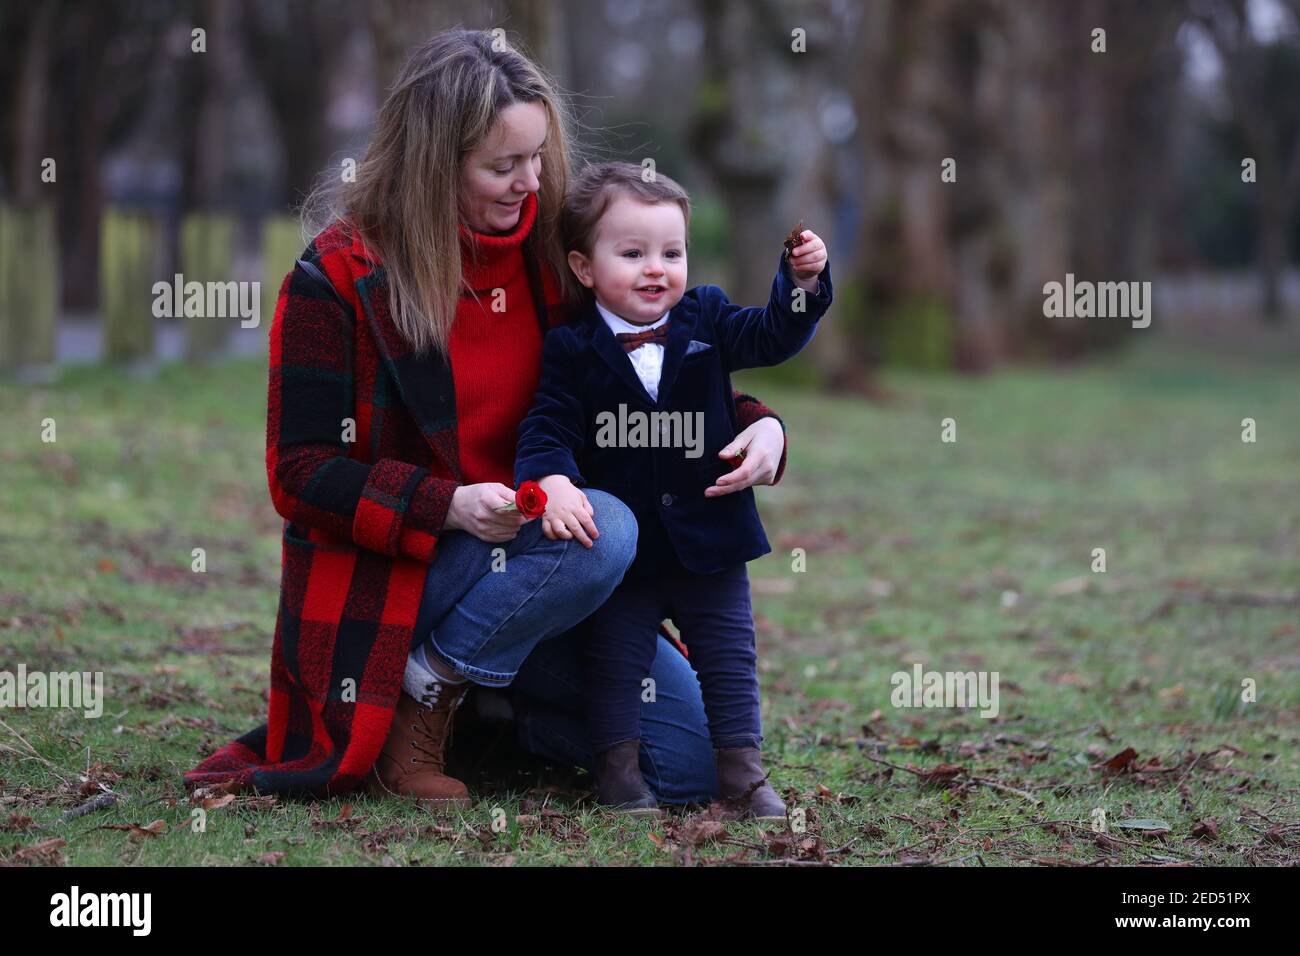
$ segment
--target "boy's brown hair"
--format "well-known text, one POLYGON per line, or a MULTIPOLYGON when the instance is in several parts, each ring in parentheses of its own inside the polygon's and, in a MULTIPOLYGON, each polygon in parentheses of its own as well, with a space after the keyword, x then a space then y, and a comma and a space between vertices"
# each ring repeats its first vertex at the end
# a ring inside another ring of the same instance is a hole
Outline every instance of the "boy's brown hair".
MULTIPOLYGON (((616 196, 623 195, 650 203, 676 202, 683 214, 689 249, 690 201, 688 193, 673 179, 656 171, 645 171, 642 166, 625 162, 589 164, 569 180, 560 225, 561 238, 566 252, 576 250, 590 257, 598 223, 616 196)), ((570 270, 566 270, 566 290, 569 298, 577 304, 592 293, 579 283, 570 270)))

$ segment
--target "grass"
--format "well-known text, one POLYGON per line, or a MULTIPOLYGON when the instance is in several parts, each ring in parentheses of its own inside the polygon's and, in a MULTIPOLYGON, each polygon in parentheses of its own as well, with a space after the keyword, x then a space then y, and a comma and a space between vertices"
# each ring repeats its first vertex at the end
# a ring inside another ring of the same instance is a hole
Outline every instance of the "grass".
POLYGON ((896 397, 883 405, 793 391, 757 377, 737 377, 787 418, 792 460, 782 484, 758 493, 774 552, 750 565, 760 649, 766 745, 774 780, 803 815, 804 832, 720 820, 708 809, 636 823, 594 810, 580 792, 585 778, 483 790, 470 812, 438 816, 370 796, 310 803, 244 795, 209 810, 199 833, 179 775, 228 739, 262 722, 278 587, 279 535, 262 468, 266 370, 256 361, 196 369, 173 365, 146 382, 95 367, 74 368, 53 388, 0 387, 0 669, 105 671, 107 703, 99 720, 64 710, 0 710, 0 862, 112 864, 634 864, 830 862, 845 864, 1176 863, 1274 865, 1297 859, 1300 525, 1300 378, 1289 364, 1177 349, 1160 341, 1118 359, 1065 369, 1020 370, 980 379, 889 372, 882 382, 896 397), (918 663, 934 671, 991 671, 999 674, 1000 713, 990 720, 966 709, 893 707, 891 676, 918 663), (107 787, 122 795, 117 805, 60 823, 59 815, 107 787), (1256 419, 1258 442, 1241 442, 1241 419, 1256 419), (941 420, 955 418, 957 442, 940 441, 941 420), (193 548, 205 549, 206 573, 192 572, 193 548), (1121 825, 1144 818, 1164 821, 1155 831, 1121 825), (40 441, 45 418, 55 419, 56 442, 40 441), (1241 701, 1242 680, 1255 681, 1257 701, 1241 701), (1104 810, 1109 833, 1091 831, 1096 809, 1104 810), (1095 548, 1105 548, 1105 573, 1091 570, 1095 548))

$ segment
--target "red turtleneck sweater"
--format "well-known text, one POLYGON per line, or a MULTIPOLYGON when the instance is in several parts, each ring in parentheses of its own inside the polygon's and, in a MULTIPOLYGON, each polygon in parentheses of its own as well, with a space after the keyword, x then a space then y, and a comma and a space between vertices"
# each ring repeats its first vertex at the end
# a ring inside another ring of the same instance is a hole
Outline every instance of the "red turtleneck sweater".
POLYGON ((486 235, 460 227, 463 274, 467 285, 475 291, 478 300, 467 292, 461 294, 450 336, 450 359, 454 378, 459 449, 463 483, 498 482, 512 488, 518 424, 528 413, 540 375, 542 342, 523 259, 522 244, 535 223, 538 197, 532 192, 524 200, 516 228, 506 235, 486 235), (492 312, 495 289, 504 289, 504 311, 492 312))

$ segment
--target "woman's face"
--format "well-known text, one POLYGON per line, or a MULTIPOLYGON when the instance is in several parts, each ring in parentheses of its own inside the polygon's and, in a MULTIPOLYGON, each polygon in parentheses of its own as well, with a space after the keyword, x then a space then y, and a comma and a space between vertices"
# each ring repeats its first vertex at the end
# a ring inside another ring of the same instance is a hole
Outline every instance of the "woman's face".
POLYGON ((461 167, 460 217, 468 229, 487 234, 508 232, 518 224, 522 203, 527 194, 538 191, 541 166, 541 152, 548 130, 546 109, 541 102, 513 104, 500 112, 492 128, 482 143, 465 157, 461 167))

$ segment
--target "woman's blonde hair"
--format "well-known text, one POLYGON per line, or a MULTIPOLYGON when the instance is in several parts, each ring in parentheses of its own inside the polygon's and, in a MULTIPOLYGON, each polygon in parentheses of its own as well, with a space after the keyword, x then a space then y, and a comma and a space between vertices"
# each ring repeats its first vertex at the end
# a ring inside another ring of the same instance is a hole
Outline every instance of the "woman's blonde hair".
POLYGON ((547 112, 548 132, 539 181, 537 219, 526 242, 526 251, 557 272, 565 257, 558 231, 572 150, 569 112, 550 77, 519 49, 502 40, 503 33, 456 29, 439 33, 414 50, 401 69, 379 111, 376 133, 357 169, 354 183, 322 183, 304 205, 304 223, 312 233, 334 218, 345 218, 384 265, 388 276, 390 305, 396 326, 417 354, 434 348, 447 354, 450 332, 463 286, 458 203, 462 162, 486 138, 500 112, 514 103, 541 103, 547 112))

